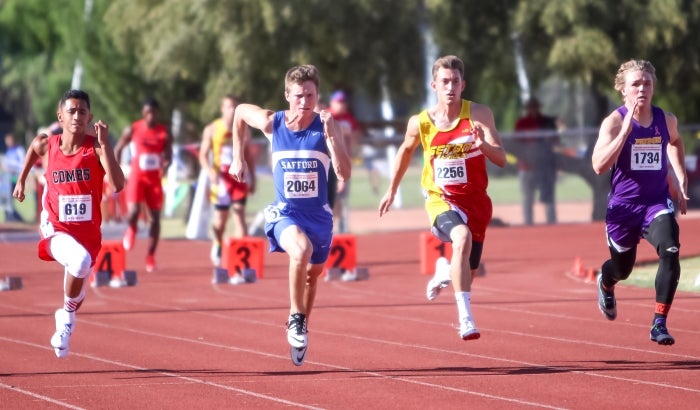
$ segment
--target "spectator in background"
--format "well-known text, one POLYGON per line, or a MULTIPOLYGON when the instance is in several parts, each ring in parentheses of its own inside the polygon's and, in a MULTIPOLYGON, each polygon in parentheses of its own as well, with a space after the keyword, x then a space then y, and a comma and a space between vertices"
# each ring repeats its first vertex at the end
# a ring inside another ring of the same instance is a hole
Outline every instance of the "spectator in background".
MULTIPOLYGON (((348 99, 346 93, 340 89, 331 94, 329 108, 329 110, 338 124, 345 143, 345 150, 352 159, 353 155, 353 150, 356 142, 359 138, 360 132, 360 128, 358 123, 348 106, 348 99)), ((335 193, 334 198, 329 198, 329 203, 333 210, 334 216, 334 220, 337 224, 336 232, 344 233, 348 231, 348 212, 349 180, 342 181, 338 181, 332 166, 329 177, 329 189, 335 185, 335 193)))
POLYGON ((361 144, 361 153, 363 166, 368 173, 369 183, 374 195, 379 195, 379 191, 380 175, 379 170, 375 161, 380 158, 380 151, 371 144, 361 144))
MULTIPOLYGON (((556 159, 553 147, 558 144, 558 137, 547 135, 536 135, 519 136, 516 140, 519 147, 518 163, 520 184, 522 197, 523 217, 525 225, 533 225, 533 209, 536 191, 539 191, 539 201, 545 205, 546 222, 551 225, 557 222, 555 199, 556 165, 556 159)), ((525 115, 518 119, 515 125, 515 132, 530 132, 542 130, 556 130, 556 118, 545 116, 540 112, 540 102, 534 97, 528 100, 525 106, 525 115)))
POLYGON ((5 218, 6 221, 22 221, 22 217, 14 206, 14 202, 12 197, 12 193, 14 190, 20 173, 22 169, 26 153, 25 148, 21 145, 17 144, 16 140, 13 134, 9 133, 5 135, 5 141, 6 149, 4 161, 2 165, 3 169, 3 172, 7 173, 9 185, 9 195, 5 218))
MULTIPOLYGON (((332 114, 334 119, 343 127, 346 128, 352 137, 352 140, 346 142, 346 146, 353 147, 361 132, 360 126, 357 120, 354 116, 349 107, 348 95, 343 90, 337 90, 331 94, 329 106, 329 109, 332 114)), ((349 153, 352 151, 346 151, 349 153)))
MULTIPOLYGON (((331 103, 329 108, 335 119, 340 123, 341 129, 346 136, 346 140, 348 152, 352 155, 363 134, 361 126, 350 110, 347 95, 343 90, 337 90, 331 96, 331 103)), ((364 168, 368 171, 371 188, 374 194, 379 194, 379 172, 373 161, 378 158, 380 154, 378 150, 370 144, 362 144, 360 153, 362 158, 364 168)), ((346 192, 345 197, 348 197, 346 192)))

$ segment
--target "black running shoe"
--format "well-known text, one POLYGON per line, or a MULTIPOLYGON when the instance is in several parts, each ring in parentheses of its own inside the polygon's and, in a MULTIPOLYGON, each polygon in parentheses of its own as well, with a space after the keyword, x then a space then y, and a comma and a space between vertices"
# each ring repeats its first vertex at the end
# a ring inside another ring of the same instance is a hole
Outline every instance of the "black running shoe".
POLYGON ((655 323, 652 327, 650 333, 650 340, 657 343, 661 345, 672 345, 675 343, 675 339, 670 335, 664 323, 655 323))
POLYGON ((602 279, 602 273, 597 274, 598 300, 599 309, 608 320, 615 320, 617 315, 616 305, 616 301, 614 291, 607 291, 603 288, 602 279))

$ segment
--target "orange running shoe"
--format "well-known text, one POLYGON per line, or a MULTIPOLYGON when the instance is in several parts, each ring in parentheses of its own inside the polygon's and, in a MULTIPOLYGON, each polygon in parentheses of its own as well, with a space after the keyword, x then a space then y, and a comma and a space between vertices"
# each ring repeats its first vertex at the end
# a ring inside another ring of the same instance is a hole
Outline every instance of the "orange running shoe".
POLYGON ((126 251, 130 251, 133 247, 136 233, 136 230, 130 226, 127 229, 123 238, 123 246, 126 251))
POLYGON ((147 272, 154 272, 156 269, 155 257, 151 254, 148 254, 146 258, 146 266, 145 268, 147 272))

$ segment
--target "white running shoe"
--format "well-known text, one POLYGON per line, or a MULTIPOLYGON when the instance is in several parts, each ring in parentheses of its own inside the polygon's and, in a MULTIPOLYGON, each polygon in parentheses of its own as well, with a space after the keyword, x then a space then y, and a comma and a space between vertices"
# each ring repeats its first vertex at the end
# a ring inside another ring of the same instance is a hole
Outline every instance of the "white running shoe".
POLYGON ((67 356, 69 352, 70 337, 75 327, 75 312, 69 312, 62 308, 55 311, 56 331, 51 339, 51 344, 55 351, 56 356, 59 358, 63 358, 67 356))
POLYGON ((439 294, 442 289, 447 287, 451 284, 450 269, 450 265, 445 257, 441 257, 437 259, 435 273, 428 283, 426 293, 428 300, 434 300, 439 294))
POLYGON ((132 249, 134 245, 136 233, 136 230, 130 226, 128 226, 122 241, 123 246, 125 251, 128 251, 132 249))
POLYGON ((307 334, 306 315, 300 313, 291 314, 287 323, 287 335, 288 343, 294 348, 303 348, 307 346, 308 341, 307 334))
POLYGON ((460 324, 459 335, 461 339, 466 341, 471 340, 475 340, 480 338, 480 333, 474 324, 473 320, 467 320, 469 321, 464 321, 460 324))
POLYGON ((294 347, 290 347, 290 353, 292 361, 295 366, 300 366, 303 364, 307 350, 307 346, 299 348, 294 347))
POLYGON ((238 285, 246 283, 246 281, 243 275, 239 273, 235 273, 229 278, 229 283, 233 285, 238 285))

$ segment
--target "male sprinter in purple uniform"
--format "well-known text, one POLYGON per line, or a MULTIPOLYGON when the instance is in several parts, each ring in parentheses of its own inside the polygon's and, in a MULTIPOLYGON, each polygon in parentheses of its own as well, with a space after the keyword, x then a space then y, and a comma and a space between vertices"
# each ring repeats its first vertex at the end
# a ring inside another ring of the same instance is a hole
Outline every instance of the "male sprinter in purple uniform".
POLYGON ((684 146, 678 131, 676 116, 652 105, 655 81, 655 69, 650 62, 642 60, 630 60, 621 65, 615 78, 615 89, 621 92, 624 103, 603 120, 592 156, 593 170, 600 174, 612 168, 611 183, 606 218, 606 234, 611 257, 603 263, 601 271, 597 278, 599 308, 608 320, 614 320, 617 315, 614 287, 617 282, 628 278, 634 266, 639 238, 645 238, 656 250, 659 260, 656 282, 656 307, 650 335, 652 341, 662 345, 672 345, 675 341, 667 330, 666 319, 673 301, 680 275, 679 250, 679 227, 675 218, 671 190, 676 195, 681 214, 685 214, 687 209, 687 180, 684 162, 684 146))
POLYGON ((234 159, 229 172, 240 182, 246 181, 245 171, 247 167, 242 152, 246 124, 262 131, 269 139, 272 145, 272 167, 276 201, 265 209, 265 230, 270 242, 270 250, 289 253, 290 300, 290 315, 287 324, 287 338, 291 348, 291 359, 297 367, 303 363, 307 347, 307 321, 312 308, 316 292, 318 278, 322 271, 330 250, 333 227, 333 214, 328 202, 328 175, 331 163, 340 181, 349 179, 351 171, 351 162, 341 134, 330 112, 323 110, 318 114, 314 111, 319 97, 319 72, 313 65, 303 65, 290 68, 285 75, 285 97, 290 106, 288 110, 275 112, 250 104, 241 104, 236 108, 233 127, 233 143, 234 159))

